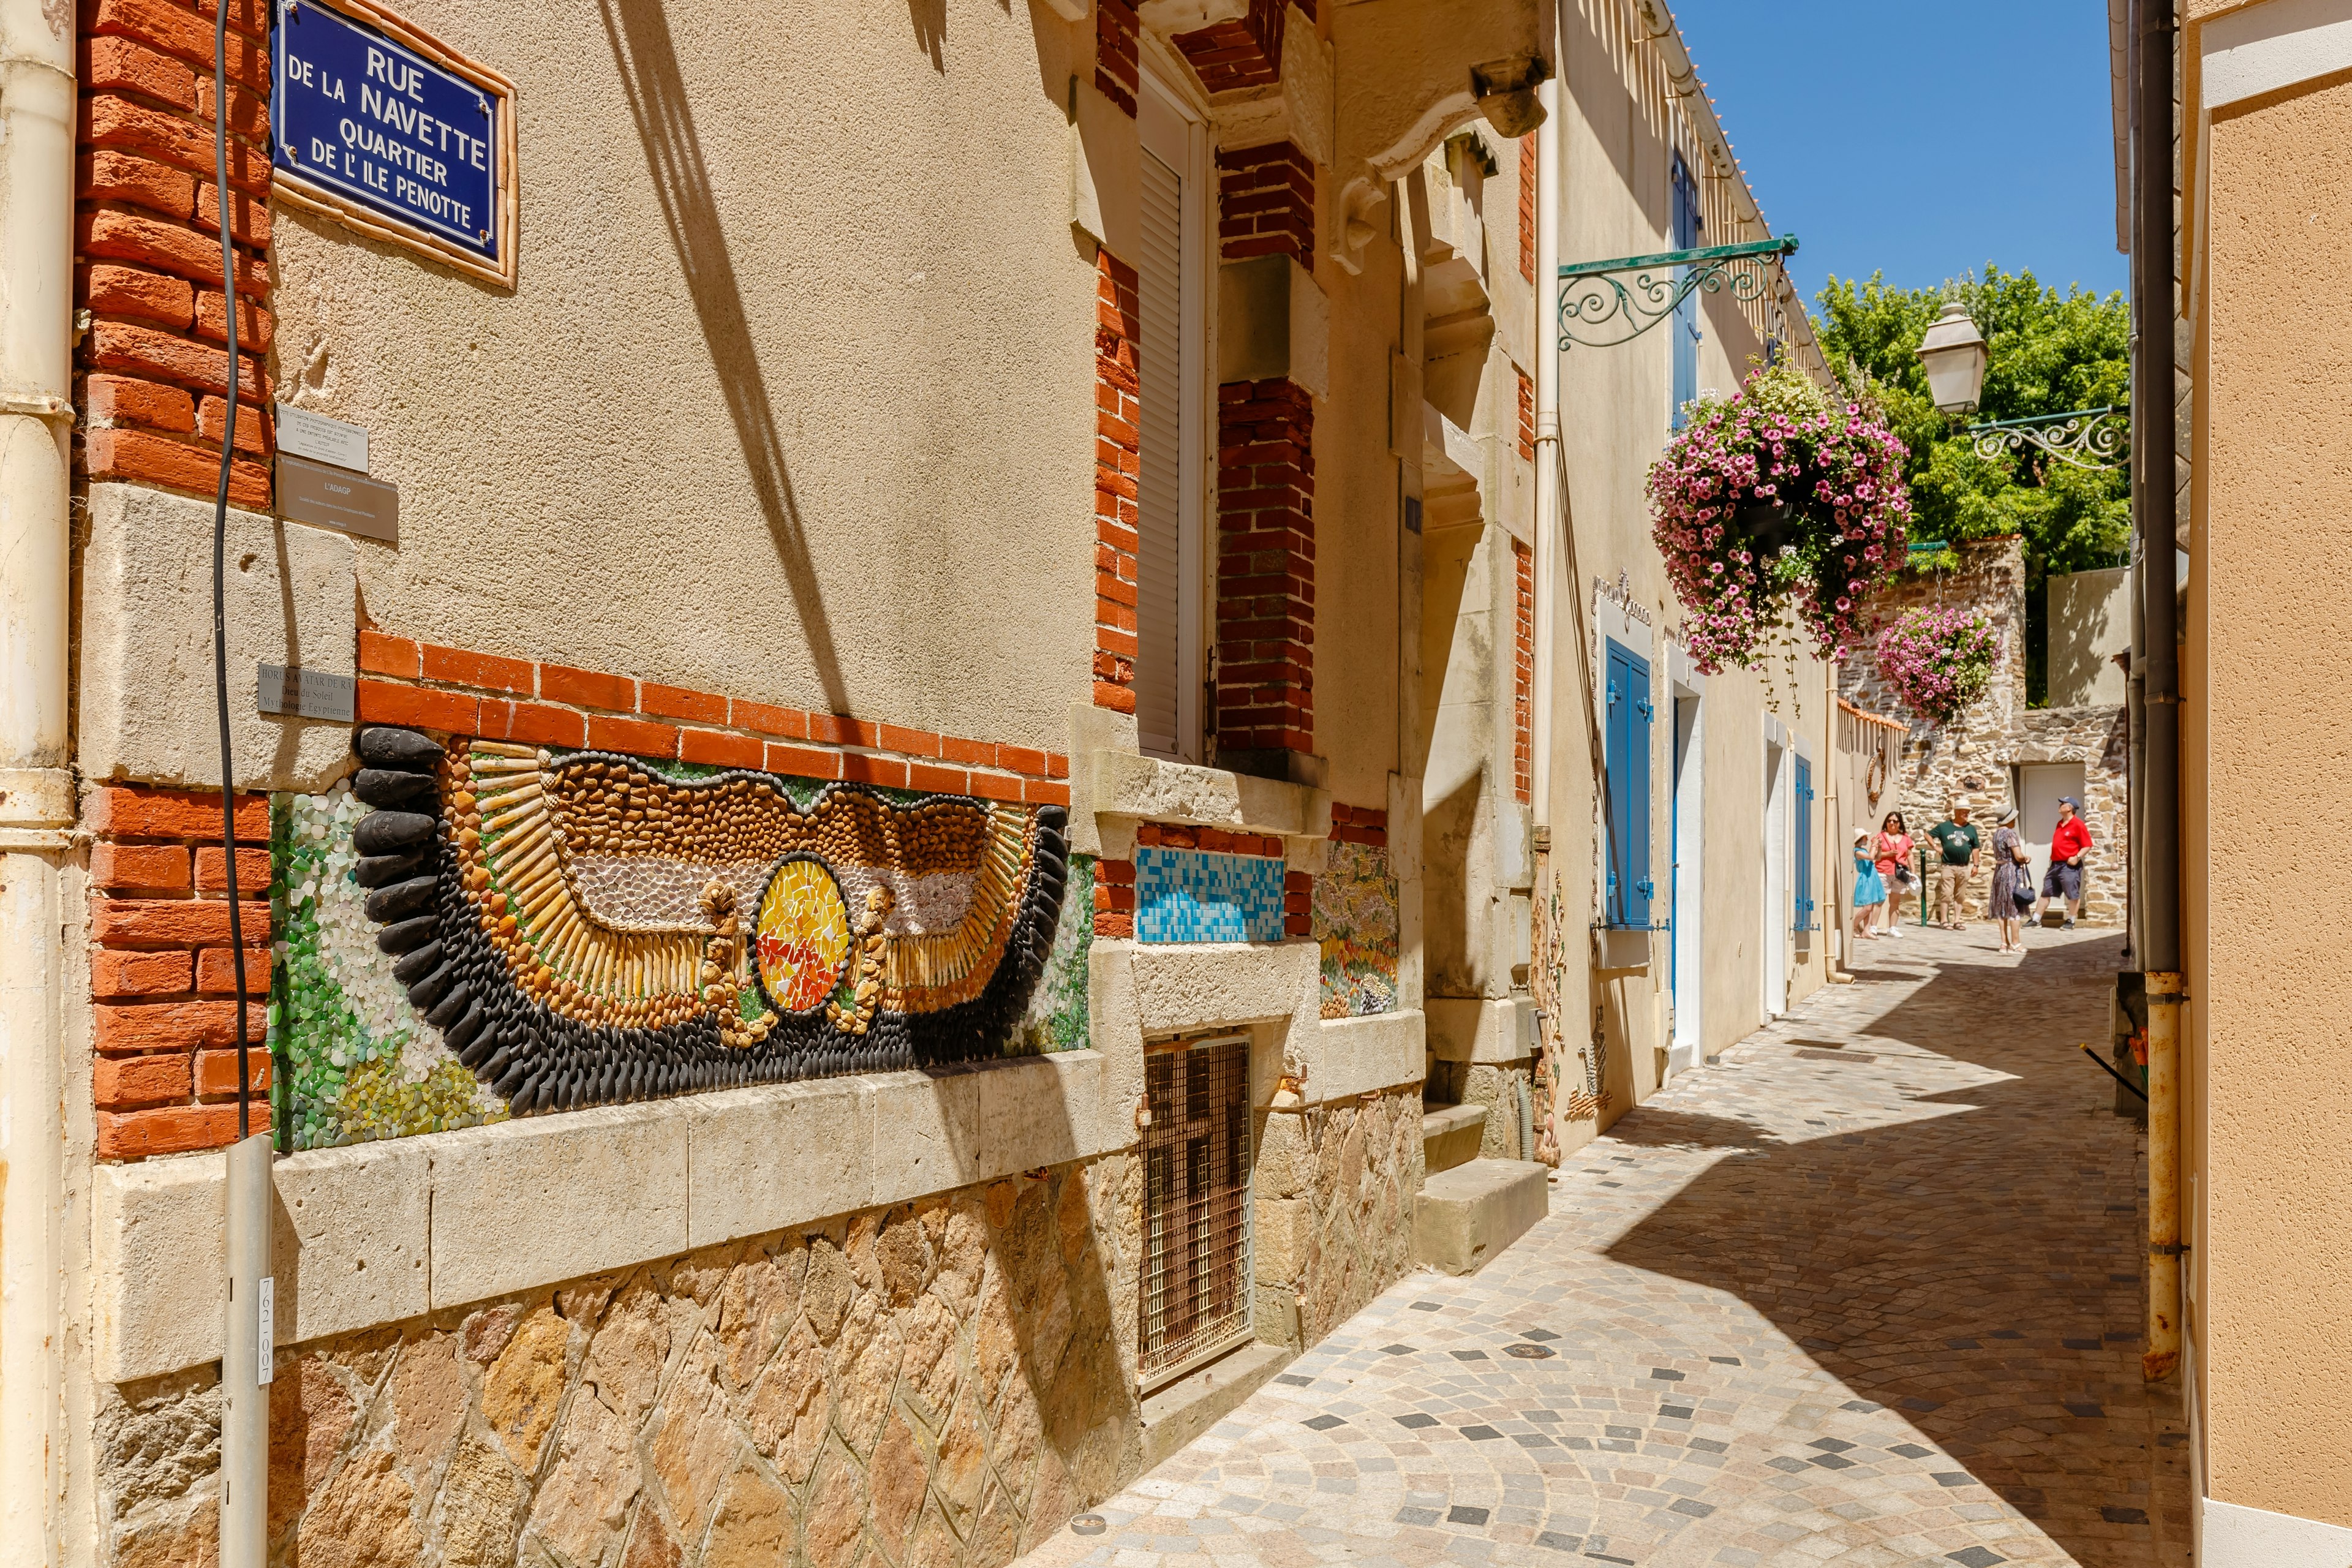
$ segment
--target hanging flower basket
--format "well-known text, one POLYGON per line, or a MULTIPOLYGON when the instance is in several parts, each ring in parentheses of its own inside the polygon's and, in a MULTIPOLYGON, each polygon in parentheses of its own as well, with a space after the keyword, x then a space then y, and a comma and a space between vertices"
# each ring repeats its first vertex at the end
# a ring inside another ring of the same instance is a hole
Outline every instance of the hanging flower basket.
POLYGON ((1653 535, 1688 616, 1684 626, 1693 658, 1702 671, 1752 664, 1768 636, 1795 616, 1802 621, 1822 658, 1843 658, 1860 638, 1863 601, 1906 560, 1910 498, 1900 476, 1906 448, 1861 402, 1836 402, 1801 372, 1781 363, 1754 372, 1735 397, 1692 403, 1687 422, 1651 469, 1648 485, 1654 513, 1653 535))
POLYGON ((1874 651, 1878 671, 1909 709, 1939 728, 1949 724, 1988 689, 1998 651, 1998 638, 1989 616, 1982 609, 1916 609, 1906 613, 1879 631, 1874 651))

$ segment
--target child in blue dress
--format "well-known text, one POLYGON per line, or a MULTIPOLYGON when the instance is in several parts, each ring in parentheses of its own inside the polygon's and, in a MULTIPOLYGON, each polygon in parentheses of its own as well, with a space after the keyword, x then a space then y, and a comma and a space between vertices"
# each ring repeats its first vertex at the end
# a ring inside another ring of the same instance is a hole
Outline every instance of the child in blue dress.
POLYGON ((1855 869, 1855 887, 1853 900, 1853 933, 1858 940, 1874 937, 1877 933, 1870 928, 1876 909, 1885 903, 1886 897, 1885 882, 1870 852, 1870 835, 1865 828, 1855 835, 1853 852, 1855 869))

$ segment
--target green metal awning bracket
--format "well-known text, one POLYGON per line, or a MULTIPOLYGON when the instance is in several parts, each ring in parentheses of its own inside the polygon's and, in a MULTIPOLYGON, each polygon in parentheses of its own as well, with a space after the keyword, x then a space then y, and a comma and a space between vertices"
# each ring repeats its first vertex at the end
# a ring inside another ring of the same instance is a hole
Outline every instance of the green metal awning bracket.
POLYGON ((2029 445, 2061 461, 2086 469, 2098 470, 2116 468, 2125 456, 2127 430, 2122 408, 2114 405, 1968 426, 1976 456, 1990 460, 2029 445))
POLYGON ((1668 317, 1694 292, 1728 292, 1742 304, 1767 298, 1770 277, 1800 246, 1794 235, 1765 240, 1559 267, 1559 348, 1614 346, 1633 340, 1668 317))

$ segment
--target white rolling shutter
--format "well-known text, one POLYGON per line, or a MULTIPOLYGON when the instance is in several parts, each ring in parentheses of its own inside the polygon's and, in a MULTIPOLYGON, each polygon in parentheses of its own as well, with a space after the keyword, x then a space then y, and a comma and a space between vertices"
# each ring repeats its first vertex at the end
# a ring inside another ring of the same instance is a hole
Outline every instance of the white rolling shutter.
POLYGON ((1181 605, 1183 353, 1188 334, 1183 316, 1184 193, 1180 174, 1148 151, 1141 155, 1139 288, 1140 417, 1136 697, 1141 747, 1147 752, 1176 756, 1185 752, 1181 727, 1182 673, 1181 605))

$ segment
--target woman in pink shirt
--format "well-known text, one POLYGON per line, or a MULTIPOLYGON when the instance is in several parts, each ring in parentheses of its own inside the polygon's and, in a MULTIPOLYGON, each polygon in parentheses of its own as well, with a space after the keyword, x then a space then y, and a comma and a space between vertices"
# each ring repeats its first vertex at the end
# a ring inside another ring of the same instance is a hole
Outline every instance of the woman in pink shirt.
POLYGON ((1876 867, 1886 885, 1886 896, 1882 916, 1882 933, 1899 937, 1904 895, 1912 889, 1912 874, 1907 864, 1914 846, 1900 811, 1891 811, 1885 817, 1874 847, 1876 867))

